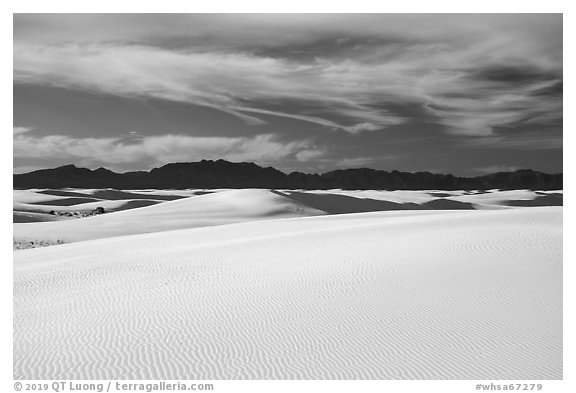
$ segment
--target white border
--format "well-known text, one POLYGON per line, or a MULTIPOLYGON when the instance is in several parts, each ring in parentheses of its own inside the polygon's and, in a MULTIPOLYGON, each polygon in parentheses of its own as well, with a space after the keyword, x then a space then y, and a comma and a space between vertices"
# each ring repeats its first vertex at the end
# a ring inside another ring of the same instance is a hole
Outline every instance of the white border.
MULTIPOLYGON (((441 12, 490 13, 564 13, 565 38, 564 53, 565 69, 568 73, 564 77, 566 108, 573 108, 573 78, 574 62, 572 37, 576 37, 574 11, 571 2, 553 0, 535 1, 485 0, 470 4, 470 2, 437 0, 372 1, 358 0, 337 2, 331 1, 296 0, 279 3, 261 0, 223 1, 205 1, 167 0, 146 2, 131 0, 101 0, 89 2, 74 0, 43 1, 39 0, 11 0, 3 3, 0 23, 2 46, 4 54, 11 53, 13 36, 12 13, 43 12, 117 13, 222 12, 240 13, 257 12, 329 12, 350 13, 373 12, 396 13, 437 13, 441 12)), ((12 139, 8 139, 12 125, 12 65, 7 55, 1 63, 2 70, 1 77, 3 136, 1 145, 2 184, 6 185, 1 195, 3 204, 2 215, 2 281, 0 297, 2 306, 2 352, 0 369, 3 391, 13 391, 11 345, 12 339, 12 252, 9 241, 12 229, 8 206, 13 202, 8 186, 12 181, 12 139)), ((564 128, 569 131, 564 134, 565 205, 564 244, 564 381, 532 381, 544 384, 544 392, 576 392, 576 379, 572 370, 576 370, 574 333, 576 329, 572 299, 576 299, 574 288, 576 258, 573 245, 576 238, 573 225, 574 189, 574 157, 572 153, 574 122, 570 109, 564 116, 564 128)), ((338 392, 359 390, 385 392, 466 392, 473 391, 476 381, 214 381, 216 392, 239 391, 268 392, 272 389, 277 392, 333 391, 338 392)), ((506 381, 492 381, 497 384, 506 381)))

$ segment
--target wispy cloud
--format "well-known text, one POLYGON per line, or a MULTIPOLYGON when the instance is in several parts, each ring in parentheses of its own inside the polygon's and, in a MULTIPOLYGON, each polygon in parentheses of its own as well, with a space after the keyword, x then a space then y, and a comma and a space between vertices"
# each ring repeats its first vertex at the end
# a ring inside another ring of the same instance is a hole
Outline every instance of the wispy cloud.
POLYGON ((327 152, 325 150, 321 149, 307 149, 299 152, 295 154, 295 158, 299 161, 302 162, 315 161, 325 156, 327 152))
POLYGON ((194 104, 219 110, 237 117, 253 125, 266 124, 258 115, 280 116, 318 124, 334 129, 339 129, 353 133, 368 130, 380 129, 403 121, 401 117, 388 113, 375 116, 373 111, 359 111, 357 102, 333 91, 329 80, 320 86, 314 82, 321 70, 315 69, 313 78, 299 74, 303 69, 312 68, 285 60, 256 57, 248 54, 196 53, 172 51, 151 47, 110 44, 91 44, 93 45, 39 46, 17 45, 14 50, 15 61, 14 78, 16 82, 45 84, 69 88, 93 91, 127 97, 149 97, 194 104), (341 124, 324 117, 277 111, 244 105, 249 100, 257 105, 269 99, 290 101, 306 100, 328 106, 330 111, 356 111, 346 124, 341 124))
MULTIPOLYGON (((356 157, 352 158, 345 158, 341 160, 336 165, 341 168, 354 168, 363 167, 372 164, 377 160, 373 157, 356 157)), ((393 157, 389 157, 388 159, 393 159, 393 157)), ((383 159, 380 156, 379 159, 383 159)))
POLYGON ((318 169, 326 171, 331 170, 335 168, 344 169, 366 167, 373 167, 378 166, 384 162, 393 162, 404 157, 397 155, 390 154, 374 156, 344 157, 336 157, 331 151, 319 149, 303 150, 295 155, 297 159, 302 162, 313 162, 318 169))
POLYGON ((474 168, 477 172, 489 174, 501 172, 512 172, 521 169, 520 167, 512 165, 508 165, 505 164, 501 165, 494 165, 477 168, 474 168))
POLYGON ((13 127, 13 133, 14 137, 21 135, 27 132, 31 131, 31 128, 23 127, 13 127))
POLYGON ((500 136, 489 136, 478 138, 467 139, 460 142, 461 147, 462 146, 473 148, 507 149, 510 150, 539 150, 562 149, 563 145, 563 139, 561 135, 549 135, 549 136, 537 134, 522 134, 508 137, 500 136))
POLYGON ((122 138, 77 138, 61 135, 39 136, 19 131, 14 134, 14 158, 31 158, 38 159, 58 157, 65 160, 78 160, 85 165, 92 166, 96 164, 114 164, 119 165, 146 161, 154 165, 158 165, 178 161, 196 161, 202 159, 218 159, 222 158, 234 161, 255 161, 262 164, 278 162, 313 147, 312 143, 308 140, 293 141, 285 143, 277 140, 274 136, 266 134, 253 137, 198 137, 179 135, 141 136, 135 139, 129 140, 122 138))
POLYGON ((80 29, 80 18, 22 16, 16 19, 14 51, 14 78, 16 82, 54 85, 128 97, 151 97, 214 108, 254 125, 266 124, 266 116, 290 118, 354 134, 385 129, 412 120, 394 110, 397 105, 417 106, 428 109, 429 121, 443 125, 448 133, 481 137, 493 135, 496 127, 562 121, 562 97, 541 93, 562 82, 561 16, 419 15, 390 16, 382 15, 291 15, 205 16, 161 16, 151 26, 148 15, 84 18, 88 28, 80 29), (106 21, 107 31, 95 31, 99 21, 106 21), (289 109, 295 103, 303 110, 289 109), (270 103, 282 103, 281 110, 270 103))

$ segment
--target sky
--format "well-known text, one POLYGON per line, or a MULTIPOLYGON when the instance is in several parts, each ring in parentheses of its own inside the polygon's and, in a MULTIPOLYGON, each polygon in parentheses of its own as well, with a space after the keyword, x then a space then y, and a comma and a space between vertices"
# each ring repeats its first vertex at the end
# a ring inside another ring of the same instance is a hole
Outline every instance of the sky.
POLYGON ((336 169, 364 167, 387 170, 424 171, 470 176, 528 168, 550 173, 562 172, 563 68, 562 14, 14 14, 13 77, 13 161, 15 174, 69 164, 90 168, 105 167, 119 172, 151 169, 168 163, 218 159, 251 162, 289 172, 321 173, 336 169))

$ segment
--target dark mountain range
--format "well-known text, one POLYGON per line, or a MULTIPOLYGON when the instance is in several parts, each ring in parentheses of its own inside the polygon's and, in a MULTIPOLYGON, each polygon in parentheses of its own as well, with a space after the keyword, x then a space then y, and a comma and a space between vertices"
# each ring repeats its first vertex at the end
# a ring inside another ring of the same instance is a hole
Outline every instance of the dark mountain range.
POLYGON ((13 188, 101 188, 134 189, 149 188, 164 189, 199 188, 275 188, 298 189, 329 189, 333 188, 352 189, 417 190, 427 189, 450 190, 463 189, 519 189, 550 190, 563 188, 563 174, 548 174, 531 170, 520 170, 513 172, 503 172, 472 178, 426 172, 406 172, 377 170, 364 168, 358 169, 337 170, 321 174, 308 174, 297 172, 286 174, 272 167, 263 168, 253 163, 234 163, 222 160, 213 161, 203 160, 198 162, 169 164, 148 171, 118 173, 102 168, 94 170, 68 165, 52 169, 45 169, 23 174, 13 174, 13 188))

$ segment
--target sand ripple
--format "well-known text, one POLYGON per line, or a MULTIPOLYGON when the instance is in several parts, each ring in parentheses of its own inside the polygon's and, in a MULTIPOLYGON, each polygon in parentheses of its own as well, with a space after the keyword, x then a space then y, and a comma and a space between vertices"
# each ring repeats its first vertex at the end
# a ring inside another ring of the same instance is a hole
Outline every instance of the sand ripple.
POLYGON ((488 211, 418 212, 384 212, 276 220, 95 240, 42 249, 19 251, 14 256, 14 379, 122 378, 134 379, 562 379, 562 207, 488 211))

